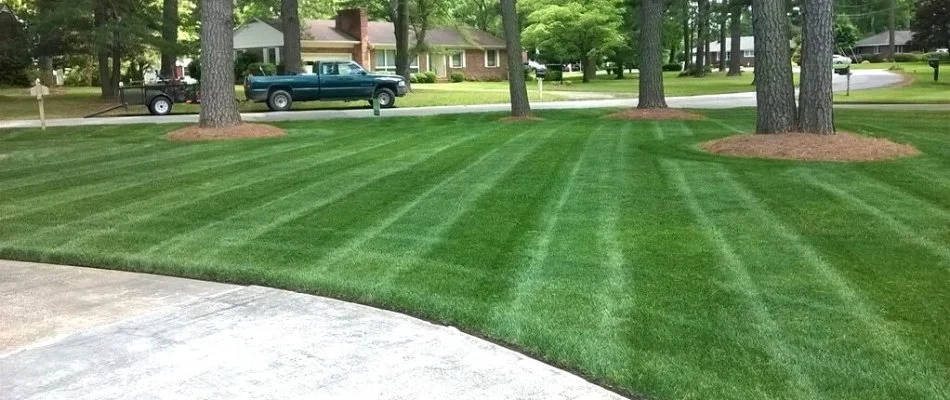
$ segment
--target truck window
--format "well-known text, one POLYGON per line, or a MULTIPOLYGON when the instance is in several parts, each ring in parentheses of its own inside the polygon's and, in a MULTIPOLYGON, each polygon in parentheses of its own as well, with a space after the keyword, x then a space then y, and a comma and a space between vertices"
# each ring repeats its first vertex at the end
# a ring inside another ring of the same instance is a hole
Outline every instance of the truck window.
POLYGON ((320 75, 339 75, 338 64, 336 63, 320 63, 320 75))
POLYGON ((362 68, 354 62, 349 62, 345 63, 339 63, 339 75, 358 75, 362 72, 362 68))

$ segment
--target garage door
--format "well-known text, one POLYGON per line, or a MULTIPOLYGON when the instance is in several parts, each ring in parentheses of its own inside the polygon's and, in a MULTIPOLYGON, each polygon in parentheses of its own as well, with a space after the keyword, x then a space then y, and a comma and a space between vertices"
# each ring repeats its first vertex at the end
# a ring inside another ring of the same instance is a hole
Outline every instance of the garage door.
POLYGON ((301 53, 301 58, 303 62, 331 61, 352 61, 352 53, 305 53, 301 53))

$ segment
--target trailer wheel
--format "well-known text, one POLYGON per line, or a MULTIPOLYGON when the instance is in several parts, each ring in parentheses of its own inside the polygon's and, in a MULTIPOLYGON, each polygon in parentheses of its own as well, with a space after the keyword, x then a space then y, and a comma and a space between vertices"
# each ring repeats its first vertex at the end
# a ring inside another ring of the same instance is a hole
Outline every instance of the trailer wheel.
POLYGON ((291 94, 284 90, 274 90, 269 96, 267 102, 268 107, 273 111, 287 111, 291 109, 292 103, 292 99, 291 94))
POLYGON ((171 112, 173 103, 168 97, 164 96, 157 96, 153 98, 149 105, 149 110, 152 115, 167 115, 171 112))
POLYGON ((382 88, 377 90, 374 97, 379 104, 380 108, 392 108, 395 104, 395 99, 396 97, 393 91, 387 88, 382 88))

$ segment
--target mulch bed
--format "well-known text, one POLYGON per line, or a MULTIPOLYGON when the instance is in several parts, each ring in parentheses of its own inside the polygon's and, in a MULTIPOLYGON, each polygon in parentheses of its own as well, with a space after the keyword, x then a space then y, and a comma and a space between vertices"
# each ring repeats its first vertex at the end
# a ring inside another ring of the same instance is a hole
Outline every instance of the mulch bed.
POLYGON ((506 123, 517 123, 536 122, 543 121, 544 119, 536 116, 516 117, 510 116, 500 119, 499 122, 506 123))
POLYGON ((249 139, 264 138, 272 138, 285 136, 283 129, 268 125, 247 123, 243 123, 234 127, 222 128, 202 128, 196 125, 187 127, 171 132, 167 135, 168 139, 174 141, 198 141, 221 140, 249 139))
POLYGON ((808 134, 804 133, 737 135, 702 143, 700 147, 712 153, 740 157, 812 161, 854 162, 887 160, 921 154, 914 146, 896 143, 884 138, 873 138, 844 132, 831 135, 808 134))
POLYGON ((634 108, 607 115, 605 118, 617 120, 662 121, 700 121, 706 119, 705 115, 697 113, 674 108, 652 109, 638 109, 634 108))

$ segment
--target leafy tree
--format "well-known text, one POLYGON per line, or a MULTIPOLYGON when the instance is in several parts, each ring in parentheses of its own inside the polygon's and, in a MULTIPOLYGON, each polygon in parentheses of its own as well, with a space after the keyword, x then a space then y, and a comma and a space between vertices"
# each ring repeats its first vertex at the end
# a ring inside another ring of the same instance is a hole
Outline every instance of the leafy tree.
POLYGON ((451 20, 459 24, 481 29, 494 34, 501 34, 500 2, 496 0, 460 0, 452 2, 450 13, 451 20))
POLYGON ((30 84, 25 70, 32 64, 28 47, 22 44, 28 40, 26 28, 21 24, 13 13, 0 8, 0 86, 10 85, 23 86, 30 84))
POLYGON ((528 15, 528 24, 523 33, 524 45, 538 49, 550 58, 571 59, 584 59, 584 68, 583 82, 589 82, 594 76, 599 58, 608 54, 623 42, 624 38, 620 32, 621 20, 619 0, 594 0, 583 2, 575 0, 569 0, 558 3, 550 3, 538 4, 537 8, 528 15))
POLYGON ((757 124, 756 133, 762 134, 795 132, 798 126, 791 62, 788 45, 790 36, 784 1, 770 0, 753 0, 753 25, 755 33, 755 52, 756 66, 755 71, 757 110, 757 124))
POLYGON ((506 53, 509 70, 509 87, 512 117, 525 117, 530 116, 531 112, 525 81, 524 67, 521 61, 521 53, 522 49, 520 27, 517 11, 516 0, 501 0, 501 10, 506 48, 506 53))
POLYGON ((802 132, 821 134, 834 134, 833 113, 833 106, 832 77, 829 64, 834 51, 834 18, 832 0, 802 0, 801 6, 804 15, 801 73, 801 88, 799 102, 799 121, 802 132))
POLYGON ((950 48, 950 1, 944 0, 921 0, 919 3, 911 23, 911 29, 914 33, 911 43, 912 47, 925 50, 939 48, 950 48))
POLYGON ((204 128, 227 128, 241 123, 241 118, 235 98, 233 59, 233 0, 202 0, 201 9, 201 41, 202 77, 200 84, 202 107, 200 108, 199 125, 204 128))
POLYGON ((852 49, 856 42, 860 39, 858 29, 847 16, 840 15, 835 19, 834 28, 834 36, 835 48, 842 52, 846 49, 852 49))
POLYGON ((639 98, 637 108, 642 109, 667 108, 664 93, 662 64, 663 66, 662 51, 663 15, 664 7, 663 0, 642 0, 640 8, 639 40, 640 50, 639 98))

